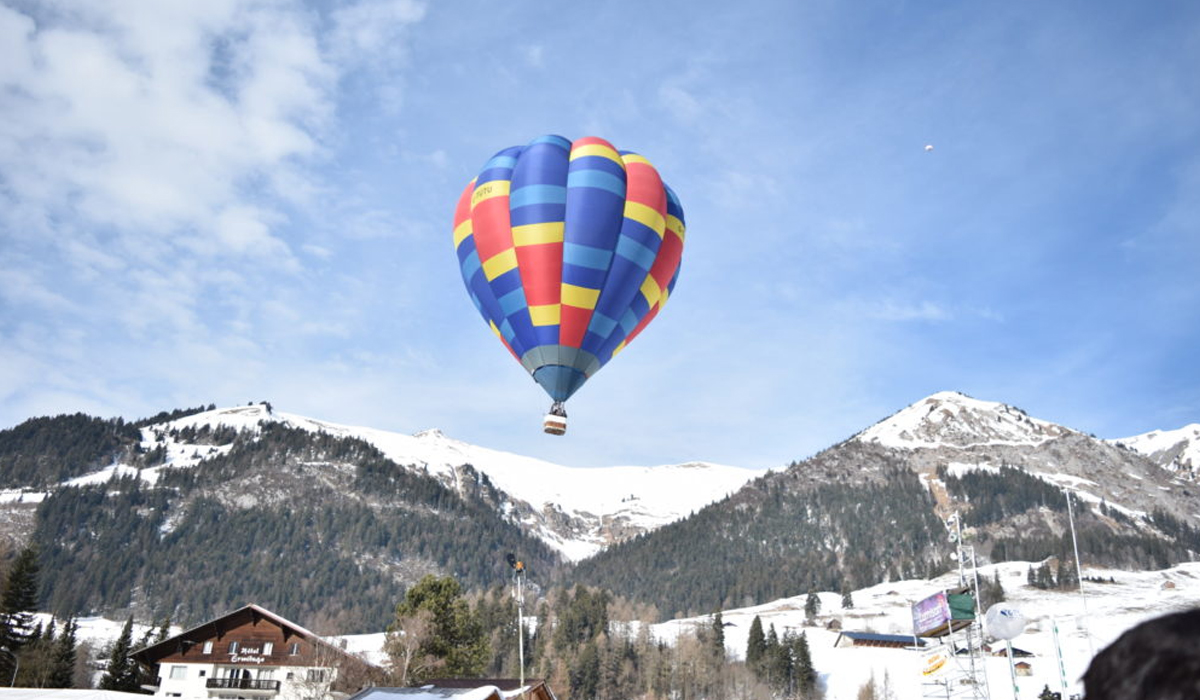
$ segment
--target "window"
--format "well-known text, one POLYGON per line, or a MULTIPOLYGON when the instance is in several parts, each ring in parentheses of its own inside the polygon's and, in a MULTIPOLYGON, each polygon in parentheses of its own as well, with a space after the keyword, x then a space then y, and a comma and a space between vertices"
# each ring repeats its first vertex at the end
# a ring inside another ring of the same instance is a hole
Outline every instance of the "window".
POLYGON ((170 667, 170 678, 173 680, 179 680, 186 679, 186 666, 174 665, 170 667))
POLYGON ((228 646, 228 654, 236 654, 240 648, 239 642, 235 641, 231 641, 228 646))
POLYGON ((262 648, 262 656, 270 656, 273 651, 273 642, 267 642, 263 643, 262 648))
POLYGON ((213 642, 210 640, 204 642, 202 650, 202 654, 211 654, 213 649, 213 642))
POLYGON ((198 675, 202 678, 206 676, 206 670, 200 669, 198 675))
POLYGON ((326 669, 308 669, 307 674, 307 682, 322 683, 326 681, 326 669))
POLYGON ((300 643, 292 643, 289 648, 289 655, 296 656, 300 654, 300 643))

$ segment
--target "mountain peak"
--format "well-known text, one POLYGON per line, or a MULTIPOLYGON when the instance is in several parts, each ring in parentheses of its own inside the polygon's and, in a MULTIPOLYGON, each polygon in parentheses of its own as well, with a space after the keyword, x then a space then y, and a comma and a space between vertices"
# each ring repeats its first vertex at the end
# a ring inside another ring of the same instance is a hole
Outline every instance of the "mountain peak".
POLYGON ((1158 430, 1135 436, 1109 441, 1130 448, 1148 457, 1160 465, 1172 471, 1194 475, 1200 468, 1200 424, 1193 423, 1176 430, 1158 430))
POLYGON ((1065 427, 1030 417, 1022 410, 1006 404, 978 400, 959 392, 942 391, 916 402, 855 436, 857 440, 876 443, 887 447, 904 448, 968 447, 978 445, 1035 445, 1073 432, 1065 427))

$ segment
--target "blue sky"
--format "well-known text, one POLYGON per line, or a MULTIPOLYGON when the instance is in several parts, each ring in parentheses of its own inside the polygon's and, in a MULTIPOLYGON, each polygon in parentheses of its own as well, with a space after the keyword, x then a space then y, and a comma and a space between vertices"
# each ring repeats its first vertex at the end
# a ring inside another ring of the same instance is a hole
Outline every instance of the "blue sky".
POLYGON ((37 416, 71 412, 138 418, 176 407, 270 400, 277 410, 407 433, 436 426, 457 439, 579 466, 710 461, 764 469, 805 457, 936 391, 957 390, 1106 438, 1200 422, 1200 4, 1180 2, 611 2, 363 0, 343 3, 0 0, 0 428, 37 416), (463 290, 451 241, 451 218, 460 189, 495 151, 549 133, 600 136, 649 158, 683 201, 688 227, 681 277, 669 304, 644 334, 572 398, 569 435, 556 439, 539 432, 548 399, 484 326, 463 290))

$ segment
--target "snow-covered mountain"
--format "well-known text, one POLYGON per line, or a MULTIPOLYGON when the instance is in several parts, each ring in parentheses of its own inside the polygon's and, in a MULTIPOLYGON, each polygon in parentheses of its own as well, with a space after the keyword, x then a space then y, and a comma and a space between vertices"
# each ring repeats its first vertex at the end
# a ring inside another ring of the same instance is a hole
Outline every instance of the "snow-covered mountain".
POLYGON ((934 394, 905 408, 857 435, 855 439, 903 449, 949 447, 957 448, 996 445, 1039 445, 1049 440, 1076 433, 1070 429, 1045 421, 1029 417, 1024 411, 1005 404, 978 400, 957 392, 944 391, 934 394))
MULTIPOLYGON (((731 493, 763 472, 708 463, 690 463, 649 467, 621 466, 583 469, 567 467, 542 460, 468 444, 433 429, 409 435, 369 428, 340 425, 273 410, 261 404, 207 411, 143 428, 143 451, 166 450, 165 464, 142 471, 143 478, 153 482, 164 469, 186 468, 229 447, 189 443, 178 436, 199 428, 227 428, 239 431, 257 431, 268 421, 315 433, 357 438, 373 445, 398 464, 424 471, 462 493, 470 469, 482 474, 513 500, 506 504, 515 520, 571 560, 583 559, 607 545, 661 527, 731 493)), ((131 470, 130 466, 114 465, 105 471, 77 481, 108 479, 114 471, 131 470)))
POLYGON ((1194 423, 1176 430, 1162 430, 1110 441, 1115 444, 1127 447, 1147 456, 1157 464, 1167 469, 1194 480, 1200 472, 1200 424, 1194 423))
POLYGON ((897 450, 929 482, 932 493, 943 503, 948 502, 935 473, 940 466, 957 476, 973 470, 997 471, 1001 465, 1019 466, 1023 471, 1078 495, 1082 500, 1115 508, 1133 518, 1145 518, 1157 507, 1191 518, 1200 516, 1185 466, 1200 462, 1194 455, 1200 441, 1188 437, 1197 426, 1122 440, 1103 441, 1070 428, 1028 416, 1023 410, 1006 404, 979 400, 957 392, 939 392, 912 404, 855 436, 852 440, 897 450))

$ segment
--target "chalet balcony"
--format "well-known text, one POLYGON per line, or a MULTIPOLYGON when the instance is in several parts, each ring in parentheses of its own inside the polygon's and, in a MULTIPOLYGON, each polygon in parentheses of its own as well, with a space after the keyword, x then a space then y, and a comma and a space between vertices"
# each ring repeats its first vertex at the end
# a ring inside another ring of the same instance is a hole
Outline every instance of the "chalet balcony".
POLYGON ((209 678, 206 682, 206 688, 211 691, 230 690, 246 691, 264 696, 277 693, 280 688, 280 680, 241 679, 233 678, 209 678))

